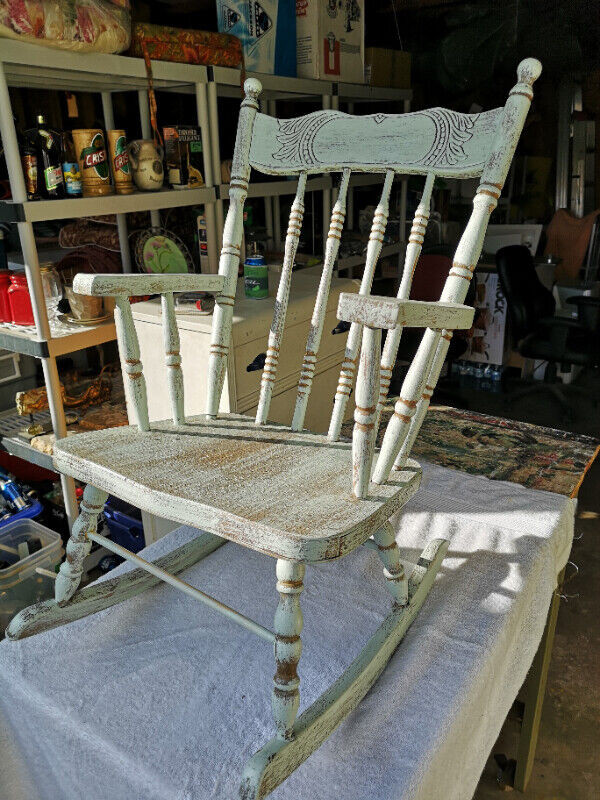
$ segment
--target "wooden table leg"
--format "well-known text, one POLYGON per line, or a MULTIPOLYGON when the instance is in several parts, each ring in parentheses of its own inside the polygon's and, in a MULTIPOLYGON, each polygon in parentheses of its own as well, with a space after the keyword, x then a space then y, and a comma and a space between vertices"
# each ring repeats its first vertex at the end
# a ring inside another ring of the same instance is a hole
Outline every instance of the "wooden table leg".
POLYGON ((548 671, 551 657, 554 638, 560 601, 560 596, 565 572, 563 568, 557 579, 557 585, 552 598, 544 632, 540 644, 525 682, 523 693, 524 697, 524 713, 517 754, 514 784, 514 788, 521 792, 525 791, 530 778, 533 767, 545 693, 548 671))

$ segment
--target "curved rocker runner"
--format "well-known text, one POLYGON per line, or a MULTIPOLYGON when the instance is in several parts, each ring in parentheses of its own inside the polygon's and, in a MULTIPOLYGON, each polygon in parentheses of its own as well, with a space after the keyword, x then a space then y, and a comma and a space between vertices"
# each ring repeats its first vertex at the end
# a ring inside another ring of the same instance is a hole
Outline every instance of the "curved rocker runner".
POLYGON ((76 293, 116 297, 115 320, 124 375, 128 381, 136 425, 80 434, 55 442, 54 463, 58 470, 87 484, 55 587, 55 599, 23 609, 10 623, 6 637, 16 640, 62 625, 119 603, 164 581, 274 645, 275 669, 272 693, 274 736, 246 764, 240 790, 242 800, 260 800, 288 777, 359 703, 383 669, 422 606, 446 552, 448 542, 433 539, 408 577, 389 520, 418 489, 422 471, 409 455, 424 418, 454 330, 471 328, 474 310, 463 303, 480 254, 490 214, 496 206, 533 96, 532 86, 542 70, 538 61, 526 58, 518 67, 518 81, 504 107, 473 116, 437 108, 409 114, 356 116, 325 110, 293 120, 280 120, 259 113, 260 82, 247 79, 239 120, 218 275, 78 275, 73 284, 76 293), (243 210, 251 170, 297 178, 256 418, 217 413, 226 372, 243 228, 243 210), (300 717, 301 601, 306 566, 347 556, 361 544, 378 551, 393 609, 351 665, 300 717), (330 285, 346 215, 347 193, 352 171, 381 173, 384 187, 374 215, 359 293, 340 295, 337 318, 351 324, 327 437, 303 429, 323 331, 330 285), (326 240, 323 268, 301 369, 291 427, 267 423, 277 373, 295 257, 302 226, 307 176, 325 172, 342 174, 326 240), (272 631, 179 578, 178 574, 229 540, 276 558, 276 588, 279 598, 272 631), (421 253, 435 177, 480 178, 470 219, 461 238, 439 302, 409 301, 412 278, 421 253), (151 563, 97 534, 97 520, 109 492, 151 513, 203 530, 195 540, 151 563), (216 293, 208 371, 207 415, 185 417, 181 354, 172 294, 193 289, 216 293), (392 184, 397 173, 424 176, 424 192, 413 221, 397 298, 371 296, 371 287, 386 228, 392 184), (161 294, 167 384, 171 402, 172 420, 150 421, 145 380, 129 297, 147 294, 161 294), (408 371, 378 454, 375 447, 381 408, 386 398, 403 327, 425 327, 424 338, 408 371), (79 590, 83 562, 94 541, 136 564, 137 570, 79 590), (352 443, 338 439, 352 387, 356 401, 352 443))

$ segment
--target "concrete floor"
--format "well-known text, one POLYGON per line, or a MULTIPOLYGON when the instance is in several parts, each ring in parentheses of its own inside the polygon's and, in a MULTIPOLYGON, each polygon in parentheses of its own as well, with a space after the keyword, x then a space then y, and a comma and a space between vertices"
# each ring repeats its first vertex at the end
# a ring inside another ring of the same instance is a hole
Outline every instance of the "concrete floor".
MULTIPOLYGON (((579 574, 564 587, 567 598, 561 602, 533 772, 525 794, 513 791, 514 798, 522 797, 527 800, 598 800, 600 795, 600 457, 589 471, 580 490, 574 543, 571 558, 579 568, 579 574)), ((508 409, 502 397, 479 394, 468 402, 471 409, 600 437, 600 410, 582 398, 572 398, 575 417, 572 423, 565 424, 555 403, 547 394, 521 399, 508 409)), ((502 796, 502 790, 497 782, 498 768, 493 756, 502 753, 509 759, 515 757, 520 724, 514 709, 506 720, 488 761, 475 795, 475 800, 492 800, 502 796)), ((600 378, 588 377, 580 383, 600 397, 600 378)))

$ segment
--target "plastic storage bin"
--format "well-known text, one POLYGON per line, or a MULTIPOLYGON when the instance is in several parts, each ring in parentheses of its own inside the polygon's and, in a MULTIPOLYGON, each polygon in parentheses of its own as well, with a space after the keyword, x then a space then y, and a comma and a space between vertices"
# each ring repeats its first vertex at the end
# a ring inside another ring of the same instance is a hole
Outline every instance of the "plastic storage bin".
POLYGON ((108 536, 112 541, 135 553, 139 552, 145 545, 145 541, 140 509, 110 495, 104 507, 104 519, 109 531, 108 536))
POLYGON ((0 530, 0 635, 2 634, 13 616, 23 608, 31 604, 54 596, 54 580, 50 577, 36 573, 37 566, 52 572, 62 559, 62 541, 60 535, 30 519, 21 519, 7 525, 0 530))

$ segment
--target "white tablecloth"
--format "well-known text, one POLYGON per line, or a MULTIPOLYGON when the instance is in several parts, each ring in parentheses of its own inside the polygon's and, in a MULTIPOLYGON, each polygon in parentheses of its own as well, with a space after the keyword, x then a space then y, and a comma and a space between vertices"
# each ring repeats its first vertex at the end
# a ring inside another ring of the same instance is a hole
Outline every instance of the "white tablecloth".
MULTIPOLYGON (((436 583, 415 623, 374 688, 324 745, 271 795, 282 800, 467 800, 471 798, 488 755, 537 649, 558 572, 566 563, 572 540, 575 500, 425 464, 423 486, 396 520, 399 544, 407 559, 414 561, 430 537, 447 537, 452 543, 436 583)), ((0 644, 0 797, 14 800, 233 800, 245 760, 271 735, 270 694, 274 666, 271 646, 188 597, 164 585, 116 607, 22 642, 0 644)), ((300 663, 302 710, 349 664, 390 608, 378 558, 371 550, 363 548, 340 561, 307 568, 304 596, 304 652, 300 663)), ((184 578, 270 627, 276 602, 273 560, 229 543, 186 572, 184 578)), ((190 539, 194 531, 181 528, 147 548, 146 557, 155 557, 190 539)))

